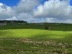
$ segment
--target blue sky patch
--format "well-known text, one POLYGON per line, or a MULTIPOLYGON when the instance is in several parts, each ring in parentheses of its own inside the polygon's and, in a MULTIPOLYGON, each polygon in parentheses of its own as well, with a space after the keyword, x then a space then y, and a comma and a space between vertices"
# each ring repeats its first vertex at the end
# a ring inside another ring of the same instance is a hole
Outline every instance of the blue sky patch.
POLYGON ((2 3, 8 6, 16 6, 19 2, 21 0, 0 0, 0 3, 2 3))
POLYGON ((70 0, 70 4, 72 7, 72 0, 70 0))
POLYGON ((44 4, 45 1, 49 1, 47 0, 40 0, 40 3, 43 4, 44 4))
MULTIPOLYGON (((0 3, 6 4, 8 6, 15 6, 21 1, 19 0, 0 0, 0 3)), ((44 4, 45 1, 49 1, 47 0, 39 0, 41 4, 44 4)), ((72 0, 70 0, 70 5, 72 5, 72 0)))

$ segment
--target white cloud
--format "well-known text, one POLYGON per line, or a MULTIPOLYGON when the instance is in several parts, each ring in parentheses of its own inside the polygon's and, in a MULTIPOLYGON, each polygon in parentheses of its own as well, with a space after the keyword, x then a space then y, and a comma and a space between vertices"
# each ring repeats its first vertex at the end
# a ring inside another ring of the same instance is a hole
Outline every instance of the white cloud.
POLYGON ((17 6, 11 7, 4 5, 6 4, 0 3, 0 20, 4 19, 5 21, 5 19, 12 20, 16 19, 19 20, 31 20, 29 19, 33 18, 33 9, 39 4, 38 0, 21 0, 19 4, 17 6))
POLYGON ((13 16, 14 14, 15 16, 15 12, 16 11, 12 10, 12 8, 1 3, 0 4, 0 19, 5 19, 13 16))
POLYGON ((13 17, 5 19, 8 20, 17 20, 17 17, 13 16, 13 17))
POLYGON ((39 0, 21 0, 19 4, 18 5, 13 7, 7 6, 4 4, 0 3, 0 20, 4 19, 11 20, 24 20, 30 22, 64 22, 62 23, 66 22, 64 23, 68 22, 66 23, 72 23, 71 20, 72 22, 72 6, 69 5, 69 0, 61 0, 63 1, 55 0, 51 0, 47 1, 43 4, 39 4, 39 0))
POLYGON ((21 1, 16 8, 18 12, 28 12, 32 11, 35 7, 39 5, 39 4, 38 0, 21 0, 21 1))
POLYGON ((64 1, 54 0, 49 0, 51 1, 47 1, 43 4, 45 5, 39 5, 38 7, 34 12, 35 16, 38 17, 56 17, 54 18, 58 17, 56 18, 60 17, 63 18, 61 17, 65 18, 68 17, 72 17, 72 7, 70 6, 68 1, 64 1))
POLYGON ((49 18, 54 18, 57 19, 58 21, 60 20, 60 21, 64 19, 66 20, 66 19, 69 19, 72 18, 72 6, 69 5, 69 1, 67 0, 60 1, 60 0, 50 0, 50 1, 46 1, 44 4, 44 5, 40 5, 37 7, 37 9, 34 10, 34 15, 36 18, 48 18, 49 19, 49 18), (62 19, 60 20, 60 19, 62 19), (59 19, 59 20, 58 20, 59 19))
POLYGON ((20 20, 31 21, 33 18, 33 9, 37 7, 39 5, 39 1, 37 0, 21 0, 21 2, 17 5, 19 6, 14 7, 15 10, 17 15, 16 16, 18 20, 20 20))
POLYGON ((68 19, 63 18, 65 19, 61 18, 63 19, 55 18, 45 18, 45 22, 56 23, 72 23, 72 18, 66 18, 68 19))

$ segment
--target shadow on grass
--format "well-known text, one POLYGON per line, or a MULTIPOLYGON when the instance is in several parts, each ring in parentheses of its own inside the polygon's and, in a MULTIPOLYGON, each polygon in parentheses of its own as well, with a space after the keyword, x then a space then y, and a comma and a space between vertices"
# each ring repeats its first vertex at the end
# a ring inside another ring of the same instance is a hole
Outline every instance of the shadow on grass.
POLYGON ((48 40, 46 41, 51 40, 59 42, 63 42, 66 43, 64 42, 68 43, 72 43, 72 33, 70 34, 69 34, 63 37, 59 38, 55 37, 56 38, 50 37, 53 35, 43 34, 41 35, 39 34, 32 37, 30 37, 30 39, 39 41, 46 40, 44 41, 48 40))
POLYGON ((8 33, 4 31, 0 31, 0 35, 3 36, 7 34, 8 33))
POLYGON ((72 33, 69 34, 65 36, 67 37, 63 37, 65 38, 61 41, 65 41, 69 43, 72 43, 72 33))
POLYGON ((37 35, 36 35, 32 37, 30 37, 30 39, 35 40, 39 40, 39 41, 43 40, 47 41, 45 40, 62 40, 64 38, 54 38, 50 37, 53 35, 49 34, 39 34, 37 35))

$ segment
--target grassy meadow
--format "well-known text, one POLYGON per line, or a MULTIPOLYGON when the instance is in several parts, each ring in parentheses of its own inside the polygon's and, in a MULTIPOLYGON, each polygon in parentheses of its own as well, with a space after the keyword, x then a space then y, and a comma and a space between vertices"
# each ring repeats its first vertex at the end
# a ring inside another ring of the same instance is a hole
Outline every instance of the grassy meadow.
POLYGON ((48 30, 45 30, 44 28, 44 24, 8 24, 4 26, 0 26, 0 54, 41 54, 39 53, 44 54, 72 54, 72 24, 45 24, 47 25, 52 28, 48 30))

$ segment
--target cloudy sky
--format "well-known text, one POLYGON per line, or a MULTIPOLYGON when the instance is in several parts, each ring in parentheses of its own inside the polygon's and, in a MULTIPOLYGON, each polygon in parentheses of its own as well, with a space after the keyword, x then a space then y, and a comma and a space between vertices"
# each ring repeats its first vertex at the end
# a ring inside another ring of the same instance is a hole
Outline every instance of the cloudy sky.
POLYGON ((24 20, 28 22, 47 22, 62 23, 72 23, 72 0, 0 0, 0 20, 24 20))

